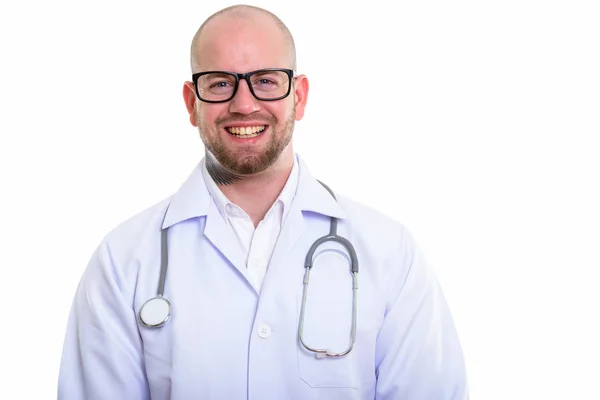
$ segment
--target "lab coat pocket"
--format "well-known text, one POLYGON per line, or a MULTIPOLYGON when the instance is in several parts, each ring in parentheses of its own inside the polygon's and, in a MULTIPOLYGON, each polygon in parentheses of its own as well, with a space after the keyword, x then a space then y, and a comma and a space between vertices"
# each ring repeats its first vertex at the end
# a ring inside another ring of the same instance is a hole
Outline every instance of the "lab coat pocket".
MULTIPOLYGON (((327 350, 331 353, 344 353, 349 347, 354 346, 351 339, 353 302, 352 277, 350 271, 349 258, 343 248, 330 245, 327 249, 321 250, 315 255, 306 294, 306 301, 303 319, 302 337, 298 342, 298 362, 300 378, 311 387, 334 388, 358 388, 358 377, 356 351, 351 351, 346 355, 334 357, 318 357, 316 353, 306 348, 327 350)), ((303 289, 300 289, 298 295, 298 317, 303 318, 301 313, 303 289)))

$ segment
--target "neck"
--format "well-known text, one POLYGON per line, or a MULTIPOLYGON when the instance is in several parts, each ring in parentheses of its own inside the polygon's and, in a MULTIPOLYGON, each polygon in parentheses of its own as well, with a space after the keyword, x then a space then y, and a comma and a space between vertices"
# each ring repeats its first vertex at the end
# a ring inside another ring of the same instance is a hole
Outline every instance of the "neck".
POLYGON ((292 170, 294 161, 293 151, 282 153, 279 159, 270 167, 266 170, 260 173, 247 176, 234 174, 226 169, 218 163, 210 153, 207 153, 207 170, 219 188, 229 200, 244 210, 250 217, 255 227, 262 220, 277 198, 280 194, 288 179, 292 170))

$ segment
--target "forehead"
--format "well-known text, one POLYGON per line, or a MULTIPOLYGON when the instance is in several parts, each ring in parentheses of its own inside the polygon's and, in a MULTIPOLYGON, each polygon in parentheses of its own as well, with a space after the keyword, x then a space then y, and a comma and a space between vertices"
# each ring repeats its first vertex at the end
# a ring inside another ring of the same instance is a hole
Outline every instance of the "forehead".
POLYGON ((196 45, 196 67, 198 71, 215 70, 225 70, 237 72, 246 72, 257 69, 274 67, 291 68, 290 46, 282 30, 273 20, 261 15, 238 16, 223 15, 210 22, 204 29, 196 45))

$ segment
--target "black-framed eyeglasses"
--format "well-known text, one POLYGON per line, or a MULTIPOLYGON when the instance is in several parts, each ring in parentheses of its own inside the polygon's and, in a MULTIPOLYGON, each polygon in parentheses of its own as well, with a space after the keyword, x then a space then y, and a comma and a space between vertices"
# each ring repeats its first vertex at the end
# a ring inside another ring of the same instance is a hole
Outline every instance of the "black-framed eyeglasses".
POLYGON ((291 91, 291 82, 295 75, 295 71, 290 69, 268 68, 245 73, 238 73, 226 71, 206 71, 193 74, 192 77, 197 97, 202 101, 210 103, 218 103, 230 101, 235 95, 238 89, 240 80, 245 80, 251 92, 256 99, 263 101, 274 101, 282 99, 288 96, 291 91))

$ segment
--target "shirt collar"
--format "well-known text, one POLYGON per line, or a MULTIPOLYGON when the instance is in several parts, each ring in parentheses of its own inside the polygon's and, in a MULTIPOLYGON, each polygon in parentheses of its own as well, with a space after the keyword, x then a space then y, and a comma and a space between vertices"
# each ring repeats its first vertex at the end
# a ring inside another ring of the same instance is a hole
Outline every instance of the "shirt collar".
MULTIPOLYGON (((339 204, 331 195, 312 175, 301 157, 296 155, 293 169, 280 198, 284 204, 286 214, 292 209, 297 208, 301 211, 312 212, 342 219, 347 217, 339 204)), ((215 183, 210 179, 205 179, 203 171, 205 159, 203 158, 196 166, 177 192, 171 196, 162 227, 167 228, 182 221, 207 215, 211 207, 211 203, 215 202, 209 188, 210 182, 215 183)))
MULTIPOLYGON (((288 213, 294 197, 297 190, 299 174, 299 169, 297 157, 294 157, 294 161, 292 170, 280 194, 266 215, 282 207, 282 222, 288 213)), ((231 202, 224 194, 210 175, 206 166, 206 157, 200 163, 202 172, 202 176, 206 185, 207 189, 215 203, 222 217, 226 220, 228 219, 228 212, 231 213, 231 210, 241 210, 238 206, 231 202)))

